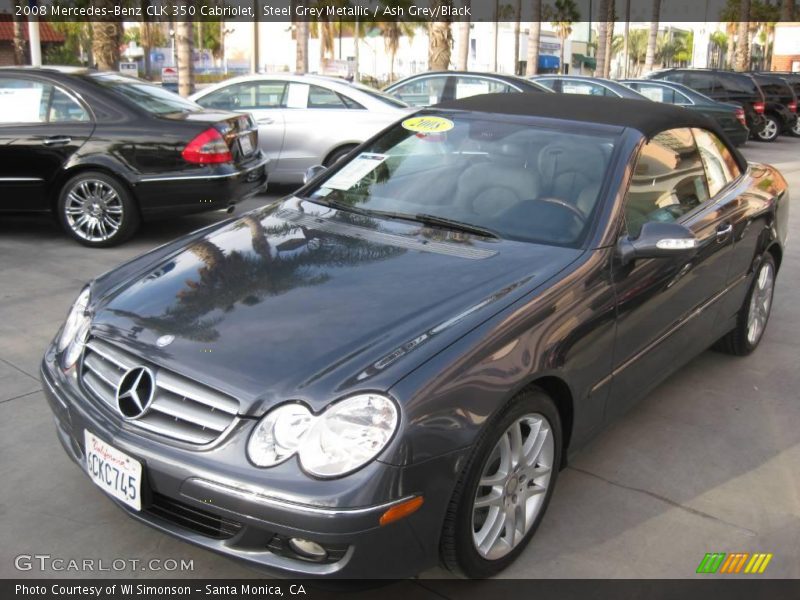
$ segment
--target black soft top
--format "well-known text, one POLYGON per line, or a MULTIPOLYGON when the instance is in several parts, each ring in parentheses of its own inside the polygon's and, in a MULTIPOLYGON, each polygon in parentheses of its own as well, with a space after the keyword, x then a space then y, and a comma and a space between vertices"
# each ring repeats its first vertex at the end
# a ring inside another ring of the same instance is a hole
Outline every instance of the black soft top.
POLYGON ((484 94, 438 104, 431 108, 527 116, 557 119, 578 122, 587 122, 636 129, 649 139, 656 134, 668 129, 684 127, 698 127, 712 131, 721 137, 725 137, 715 121, 694 110, 653 101, 572 94, 540 94, 509 93, 505 94, 484 94))

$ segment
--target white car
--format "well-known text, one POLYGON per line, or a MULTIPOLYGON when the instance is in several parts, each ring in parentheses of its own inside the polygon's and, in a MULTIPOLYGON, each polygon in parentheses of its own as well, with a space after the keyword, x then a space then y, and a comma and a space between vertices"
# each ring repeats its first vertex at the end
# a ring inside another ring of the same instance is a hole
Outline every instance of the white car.
POLYGON ((190 99, 207 108, 251 113, 257 121, 259 130, 259 146, 269 159, 269 181, 279 183, 302 183, 306 170, 313 165, 329 166, 358 145, 411 111, 407 104, 377 90, 362 85, 323 76, 278 74, 258 74, 230 79, 197 92, 190 99))

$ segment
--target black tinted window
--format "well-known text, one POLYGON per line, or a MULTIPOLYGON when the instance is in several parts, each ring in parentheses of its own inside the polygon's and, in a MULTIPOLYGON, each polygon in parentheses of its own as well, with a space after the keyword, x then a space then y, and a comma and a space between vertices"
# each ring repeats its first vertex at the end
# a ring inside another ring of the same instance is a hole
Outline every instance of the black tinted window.
POLYGON ((687 85, 701 93, 708 94, 714 93, 717 88, 715 75, 708 73, 696 72, 698 73, 689 73, 688 78, 687 85))
POLYGON ((723 87, 730 93, 752 95, 758 95, 758 89, 753 78, 745 75, 738 75, 727 73, 723 73, 718 76, 723 87))
POLYGON ((625 218, 628 231, 631 236, 637 236, 643 224, 650 221, 667 222, 675 221, 707 200, 709 196, 703 162, 690 129, 673 129, 658 134, 642 149, 631 182, 625 204, 625 218))

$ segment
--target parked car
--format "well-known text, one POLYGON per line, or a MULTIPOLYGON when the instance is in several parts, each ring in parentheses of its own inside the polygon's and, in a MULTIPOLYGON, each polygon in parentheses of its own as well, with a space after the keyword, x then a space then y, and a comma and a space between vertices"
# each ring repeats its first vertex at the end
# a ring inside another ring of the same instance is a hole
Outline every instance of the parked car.
POLYGON ((397 81, 385 88, 385 92, 412 106, 420 107, 486 93, 550 92, 546 87, 517 76, 489 73, 462 71, 432 71, 414 75, 397 81))
POLYGON ((266 184, 265 159, 257 147, 257 132, 251 119, 230 112, 208 111, 166 90, 134 78, 82 69, 45 68, 0 68, 0 211, 55 212, 64 230, 77 241, 92 248, 119 244, 135 233, 142 219, 212 210, 231 209, 235 203, 264 189, 266 184))
POLYGON ((780 77, 755 73, 753 76, 763 91, 765 98, 765 118, 767 122, 764 127, 758 134, 763 141, 774 141, 781 133, 793 134, 798 122, 797 107, 797 97, 794 91, 787 81, 780 77))
POLYGON ((278 183, 302 183, 305 170, 316 164, 331 165, 360 143, 371 137, 410 110, 406 104, 372 88, 329 77, 306 75, 261 74, 234 78, 206 88, 191 96, 192 100, 209 109, 249 112, 258 123, 260 148, 270 161, 269 172, 270 181, 278 183))
POLYGON ((767 325, 787 234, 789 203, 786 180, 770 165, 748 165, 715 123, 697 112, 653 102, 568 95, 489 94, 448 102, 405 118, 365 144, 285 199, 173 241, 93 280, 83 289, 43 360, 41 378, 63 447, 74 462, 130 516, 163 532, 264 569, 294 577, 401 578, 440 563, 471 578, 494 575, 520 555, 542 520, 562 465, 605 424, 619 416, 711 343, 738 356, 755 351, 767 325))
POLYGON ((737 146, 745 144, 749 136, 744 109, 739 104, 716 101, 682 84, 664 80, 632 79, 619 81, 624 85, 628 86, 651 100, 684 107, 691 110, 695 110, 715 120, 726 134, 732 143, 737 146))
POLYGON ((612 80, 585 76, 561 75, 542 75, 531 77, 532 80, 545 86, 558 93, 576 94, 596 96, 604 96, 644 100, 648 99, 636 91, 627 86, 612 80))
POLYGON ((734 102, 742 106, 745 110, 746 122, 751 135, 754 139, 763 140, 758 134, 763 131, 767 122, 764 116, 765 108, 765 96, 751 74, 709 69, 672 68, 656 71, 647 75, 647 79, 661 79, 683 84, 714 100, 724 102, 734 102))
MULTIPOLYGON (((794 72, 796 73, 785 71, 769 71, 765 72, 760 72, 761 74, 781 77, 783 79, 791 86, 796 96, 800 99, 800 73, 794 72)), ((792 134, 800 138, 800 121, 792 128, 792 134)))

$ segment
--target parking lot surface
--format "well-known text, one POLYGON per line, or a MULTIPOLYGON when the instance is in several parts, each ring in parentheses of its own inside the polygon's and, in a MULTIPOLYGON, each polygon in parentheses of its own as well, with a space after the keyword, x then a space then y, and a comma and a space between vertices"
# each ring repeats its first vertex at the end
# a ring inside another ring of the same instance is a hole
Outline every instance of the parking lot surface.
MULTIPOLYGON (((794 238, 800 233, 800 208, 793 206, 790 223, 790 242, 779 274, 771 319, 761 346, 751 357, 737 358, 708 351, 666 381, 642 403, 600 435, 561 473, 550 508, 532 544, 502 576, 512 578, 692 578, 706 552, 767 552, 775 555, 762 577, 800 577, 800 353, 800 250, 794 238)), ((258 577, 262 575, 216 555, 175 540, 129 519, 67 459, 58 442, 38 377, 39 360, 61 323, 69 306, 87 280, 152 247, 223 217, 222 212, 147 224, 129 244, 108 250, 87 249, 69 240, 48 216, 4 216, 0 224, 0 469, 0 577, 258 577), (15 557, 21 554, 45 554, 66 559, 159 559, 193 560, 193 571, 173 572, 135 569, 103 572, 16 570, 15 557)), ((750 142, 743 152, 749 160, 776 164, 787 178, 795 205, 800 199, 800 140, 783 137, 771 145, 750 142)), ((278 198, 286 188, 246 202, 239 212, 278 198)), ((448 577, 444 571, 435 568, 419 577, 448 577)))

